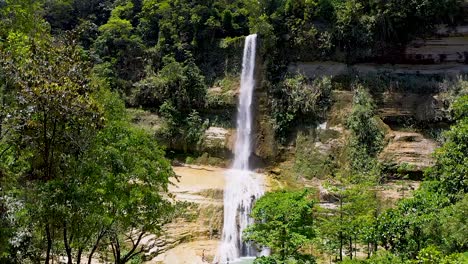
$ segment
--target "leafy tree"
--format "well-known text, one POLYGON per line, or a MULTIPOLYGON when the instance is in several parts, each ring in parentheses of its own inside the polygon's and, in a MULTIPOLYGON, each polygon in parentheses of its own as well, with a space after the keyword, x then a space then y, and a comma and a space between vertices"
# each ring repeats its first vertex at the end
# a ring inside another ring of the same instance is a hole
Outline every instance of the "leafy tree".
POLYGON ((52 28, 67 30, 71 30, 75 25, 77 23, 76 18, 73 13, 73 1, 69 0, 68 1, 60 0, 54 0, 50 1, 45 1, 45 10, 46 14, 45 17, 47 21, 48 21, 52 28))
POLYGON ((109 68, 112 72, 110 80, 111 82, 111 88, 118 90, 125 95, 129 95, 133 83, 144 77, 144 63, 143 59, 144 51, 144 46, 139 36, 135 34, 135 30, 131 20, 130 21, 134 6, 131 1, 126 1, 122 5, 118 5, 112 10, 111 15, 107 23, 99 27, 100 35, 94 43, 93 48, 95 52, 99 55, 100 59, 107 63, 109 68))
POLYGON ((224 30, 228 32, 230 32, 234 30, 233 22, 233 18, 232 14, 230 10, 224 10, 222 14, 222 25, 224 30))
POLYGON ((437 189, 450 197, 452 201, 456 201, 462 199, 468 191, 468 180, 466 176, 468 173, 468 154, 468 107, 468 96, 466 95, 459 98, 454 104, 453 108, 454 116, 457 121, 445 135, 446 141, 443 146, 435 152, 436 163, 432 168, 428 170, 426 174, 429 180, 437 181, 437 189))
MULTIPOLYGON (((361 176, 366 176, 362 173, 370 173, 373 178, 378 171, 378 167, 376 159, 376 155, 379 153, 383 146, 384 133, 380 127, 375 112, 375 107, 371 96, 361 85, 357 85, 353 99, 353 107, 345 125, 350 129, 352 134, 350 139, 349 146, 351 169, 358 178, 356 180, 360 180, 361 176)), ((374 179, 367 177, 367 180, 374 180, 374 179)))
POLYGON ((91 223, 94 227, 92 253, 99 248, 112 248, 115 264, 126 263, 143 252, 148 250, 148 245, 142 244, 142 239, 149 234, 160 234, 162 226, 175 216, 175 206, 162 193, 166 193, 170 178, 174 176, 170 163, 164 157, 164 153, 160 149, 151 136, 144 131, 133 128, 124 123, 117 122, 102 130, 97 136, 93 150, 86 156, 82 171, 84 179, 90 188, 90 204, 89 211, 97 214, 85 217, 85 223, 91 223), (130 248, 126 249, 126 244, 130 241, 130 248))
POLYGON ((338 200, 338 207, 336 210, 326 211, 325 216, 319 225, 322 247, 327 250, 336 255, 339 260, 342 261, 346 253, 350 259, 356 258, 357 244, 362 244, 367 245, 367 252, 369 256, 376 251, 378 244, 376 230, 377 220, 380 210, 375 192, 371 191, 371 187, 364 184, 355 185, 349 184, 346 186, 331 187, 331 191, 338 200))
POLYGON ((0 31, 0 43, 7 39, 9 34, 24 34, 28 36, 39 36, 42 34, 46 33, 48 28, 45 21, 41 15, 42 9, 41 5, 42 1, 30 0, 3 0, 0 4, 0 27, 3 31, 0 31))
MULTIPOLYGON (((310 198, 307 191, 274 191, 266 194, 256 202, 252 211, 251 216, 256 222, 245 230, 245 239, 253 241, 260 245, 268 247, 272 250, 272 258, 280 263, 284 263, 289 259, 295 259, 300 260, 305 258, 301 253, 301 249, 310 242, 315 236, 314 218, 312 214, 313 202, 310 198)), ((314 259, 310 258, 311 262, 314 259)))
MULTIPOLYGON (((187 120, 187 124, 186 131, 184 137, 186 144, 190 146, 194 146, 195 150, 199 148, 203 142, 204 136, 204 132, 208 129, 209 125, 208 119, 204 121, 196 110, 193 110, 189 115, 186 120, 187 120)), ((184 148, 187 149, 187 147, 184 148)))
POLYGON ((113 0, 44 0, 44 17, 50 25, 53 33, 59 35, 64 31, 75 29, 79 24, 85 21, 99 26, 106 23, 110 15, 112 8, 117 1, 113 0))
POLYGON ((186 154, 188 150, 196 152, 199 148, 203 142, 205 130, 209 128, 209 120, 203 120, 197 111, 193 110, 188 116, 184 116, 174 107, 170 101, 166 101, 161 106, 159 110, 160 114, 164 118, 164 122, 161 128, 156 135, 160 142, 163 142, 172 149, 183 150, 186 154))
POLYGON ((285 79, 282 84, 279 85, 275 91, 274 99, 272 100, 273 116, 275 123, 276 134, 280 139, 285 137, 291 124, 295 122, 301 121, 301 123, 317 121, 327 110, 331 102, 331 79, 328 77, 318 78, 312 81, 307 80, 304 76, 298 74, 297 76, 285 79))
POLYGON ((464 252, 468 251, 468 232, 467 228, 468 210, 468 197, 466 194, 464 198, 457 203, 449 207, 447 207, 442 210, 440 218, 437 219, 439 223, 439 228, 431 229, 440 231, 440 233, 434 232, 433 237, 440 237, 441 241, 437 244, 446 252, 464 252))
POLYGON ((50 196, 48 186, 64 179, 69 169, 69 162, 81 156, 89 146, 89 139, 93 137, 95 129, 99 128, 101 121, 99 112, 96 105, 89 97, 91 91, 87 77, 89 68, 81 59, 81 55, 77 47, 68 43, 53 44, 47 39, 41 42, 33 42, 19 51, 13 49, 1 54, 2 63, 6 77, 14 88, 18 99, 16 107, 10 109, 10 125, 15 131, 14 137, 10 138, 12 144, 17 144, 21 154, 29 158, 30 170, 25 172, 24 179, 30 184, 26 184, 21 195, 35 229, 43 228, 46 240, 46 264, 50 260, 55 230, 57 226, 56 217, 60 215, 57 208, 48 203, 50 196), (42 202, 46 202, 41 206, 36 206, 42 202))
POLYGON ((82 51, 73 39, 67 38, 63 41, 54 41, 47 34, 40 39, 31 39, 23 34, 11 35, 0 54, 2 84, 13 97, 3 97, 1 126, 2 130, 2 160, 8 160, 9 170, 16 180, 21 179, 9 193, 4 195, 2 186, 1 209, 1 220, 11 216, 12 220, 6 221, 0 232, 4 233, 6 238, 14 238, 10 245, 2 243, 2 259, 20 262, 27 261, 38 262, 43 255, 47 264, 54 254, 66 254, 68 263, 80 262, 82 255, 88 252, 89 264, 95 252, 113 247, 115 263, 126 263, 148 248, 141 243, 143 236, 151 232, 158 233, 164 223, 172 219, 176 207, 161 194, 167 192, 168 178, 174 176, 170 165, 151 136, 130 126, 124 117, 122 101, 110 99, 116 95, 94 90, 95 85, 105 85, 106 81, 91 76, 89 64, 85 60, 82 51), (9 203, 18 202, 21 206, 13 210, 3 206, 5 201, 9 203), (4 142, 4 129, 13 130, 4 142), (23 170, 13 167, 19 162, 23 162, 23 170), (126 241, 132 241, 129 249, 126 241), (10 106, 6 112, 4 105, 10 106))
POLYGON ((151 75, 146 78, 135 85, 137 88, 134 95, 134 103, 136 104, 158 109, 164 102, 169 101, 180 113, 187 114, 196 109, 200 109, 205 106, 206 94, 206 87, 204 83, 204 78, 197 66, 193 62, 181 63, 175 61, 171 58, 166 58, 166 65, 155 75, 151 75))
POLYGON ((431 223, 442 208, 448 204, 448 199, 436 193, 427 191, 427 187, 423 187, 414 194, 414 198, 406 199, 400 201, 397 208, 388 210, 380 216, 378 228, 378 232, 382 246, 385 248, 409 258, 415 258, 418 252, 422 249, 430 244, 431 237, 431 233, 428 229, 431 223))

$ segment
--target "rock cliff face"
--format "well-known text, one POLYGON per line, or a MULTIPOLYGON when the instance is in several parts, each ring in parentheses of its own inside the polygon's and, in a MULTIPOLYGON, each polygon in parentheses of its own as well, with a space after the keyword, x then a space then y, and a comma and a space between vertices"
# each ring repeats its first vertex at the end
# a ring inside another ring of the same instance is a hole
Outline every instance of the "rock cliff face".
MULTIPOLYGON (((379 158, 384 162, 397 165, 408 164, 419 171, 431 164, 431 154, 438 144, 426 133, 420 133, 425 129, 430 130, 434 128, 447 127, 447 106, 439 89, 440 81, 445 78, 468 74, 468 25, 452 28, 440 26, 432 38, 413 40, 400 54, 399 64, 388 64, 366 63, 350 65, 329 61, 295 62, 290 64, 287 70, 291 73, 299 73, 311 78, 326 76, 341 78, 348 76, 380 76, 397 79, 390 86, 371 91, 377 106, 378 113, 387 131, 387 145, 379 158), (407 86, 418 86, 413 90, 407 90, 407 86)), ((261 58, 257 58, 256 69, 256 86, 253 106, 255 114, 254 164, 263 166, 294 155, 294 143, 288 147, 276 143, 268 99, 268 84, 264 78, 265 69, 261 58)), ((352 104, 352 93, 349 87, 344 87, 344 90, 334 90, 333 105, 328 115, 326 128, 322 134, 341 134, 329 142, 316 142, 316 148, 326 154, 327 150, 336 149, 338 143, 342 145, 346 136, 345 120, 352 104)), ((233 122, 228 128, 212 127, 206 130, 204 151, 212 155, 227 159, 231 156, 235 134, 235 126, 233 122)), ((229 88, 223 87, 210 89, 209 94, 228 103, 231 115, 235 114, 238 92, 236 84, 229 88)), ((241 65, 237 60, 234 68, 238 69, 241 65)), ((221 107, 214 112, 225 110, 226 107, 221 107)))
POLYGON ((408 44, 404 53, 404 58, 407 63, 416 63, 435 64, 452 62, 453 63, 463 63, 468 64, 468 25, 452 28, 448 28, 445 26, 439 26, 435 36, 431 38, 415 40, 408 44))
MULTIPOLYGON (((343 63, 327 61, 325 62, 296 62, 289 65, 288 70, 291 73, 300 73, 310 78, 314 78, 324 76, 329 76, 333 77, 342 75, 357 74, 371 74, 382 73, 398 75, 429 75, 454 76, 468 73, 468 64, 460 63, 422 64, 375 64, 369 63, 363 64, 347 65, 343 63)), ((468 43, 466 48, 468 51, 468 43)))
MULTIPOLYGON (((438 145, 431 132, 448 127, 448 111, 441 80, 468 74, 468 25, 451 28, 440 26, 433 37, 425 39, 417 39, 408 44, 399 56, 398 64, 387 64, 367 63, 348 65, 343 63, 328 61, 300 61, 291 63, 288 68, 290 74, 301 74, 311 79, 324 76, 329 76, 333 78, 353 78, 357 76, 362 79, 373 77, 378 81, 385 78, 393 80, 389 86, 371 89, 377 108, 378 114, 386 131, 386 145, 379 158, 383 163, 412 172, 419 172, 432 164, 432 154, 438 145)), ((314 145, 316 150, 326 156, 332 150, 342 147, 347 135, 345 127, 345 119, 351 108, 353 95, 349 87, 343 87, 333 92, 333 104, 330 110, 326 121, 327 125, 319 134, 339 134, 326 140, 317 140, 314 145)), ((265 159, 276 158, 286 151, 289 156, 295 156, 295 142, 279 151, 282 147, 270 139, 272 135, 272 128, 268 121, 268 110, 266 106, 265 92, 260 88, 257 92, 259 100, 258 111, 258 137, 256 149, 257 155, 265 159)))
POLYGON ((392 131, 388 135, 390 140, 388 144, 380 154, 380 159, 387 163, 394 163, 401 166, 405 166, 405 171, 419 171, 432 165, 433 160, 431 155, 437 147, 437 143, 433 140, 423 136, 421 133, 414 132, 392 131))
MULTIPOLYGON (((431 165, 433 160, 431 155, 438 145, 435 140, 422 133, 418 132, 415 129, 390 126, 384 122, 382 124, 386 132, 386 145, 378 158, 384 163, 399 166, 406 166, 404 170, 415 171, 419 171, 431 165)), ((335 137, 325 137, 324 142, 317 142, 316 145, 328 147, 318 147, 322 154, 328 155, 331 150, 343 147, 346 141, 347 133, 345 126, 345 121, 348 114, 351 110, 352 104, 353 93, 349 91, 333 91, 333 98, 334 103, 330 111, 326 125, 321 129, 320 133, 334 133, 335 137)), ((385 104, 380 104, 378 109, 379 115, 383 121, 390 120, 388 117, 397 118, 419 117, 421 121, 430 124, 434 120, 433 115, 422 115, 418 117, 418 111, 415 111, 420 107, 413 96, 408 96, 412 99, 405 103, 405 99, 396 100, 393 95, 387 95, 383 94, 385 104), (410 104, 411 100, 415 100, 414 104, 410 104)), ((420 97, 420 102, 424 102, 428 98, 420 97)), ((428 107, 432 111, 438 111, 433 108, 428 107)))
POLYGON ((257 84, 255 88, 255 93, 253 106, 255 115, 255 125, 256 130, 255 137, 253 141, 254 147, 254 153, 258 160, 262 160, 262 164, 275 160, 278 150, 278 146, 275 141, 273 124, 271 122, 271 113, 269 109, 268 95, 267 92, 268 86, 264 78, 264 70, 263 64, 260 58, 258 58, 256 68, 257 69, 256 80, 257 84))
POLYGON ((169 191, 174 194, 176 201, 185 202, 190 204, 186 217, 178 219, 164 228, 164 233, 160 236, 151 236, 146 239, 147 244, 154 244, 153 248, 145 254, 145 259, 150 263, 185 263, 190 264, 201 263, 205 263, 212 260, 216 252, 222 228, 223 210, 224 169, 212 167, 198 166, 180 166, 173 169, 179 178, 170 186, 169 191))
POLYGON ((395 92, 386 92, 381 95, 381 99, 379 101, 379 108, 378 110, 381 117, 386 123, 396 123, 401 122, 402 119, 411 120, 414 122, 420 122, 433 123, 444 119, 445 111, 443 102, 438 99, 437 95, 395 92))

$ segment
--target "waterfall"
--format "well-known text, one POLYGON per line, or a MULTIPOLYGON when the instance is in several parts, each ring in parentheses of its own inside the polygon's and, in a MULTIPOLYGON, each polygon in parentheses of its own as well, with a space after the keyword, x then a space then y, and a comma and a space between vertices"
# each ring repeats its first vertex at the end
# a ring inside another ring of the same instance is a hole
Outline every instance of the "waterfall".
POLYGON ((237 134, 235 146, 235 154, 234 158, 233 169, 245 171, 249 171, 249 160, 251 152, 252 113, 251 108, 254 87, 255 83, 254 76, 255 65, 256 45, 256 35, 249 35, 245 41, 241 79, 241 84, 237 117, 237 134))
POLYGON ((256 199, 263 195, 262 179, 259 175, 251 171, 249 165, 249 159, 252 152, 252 100, 255 83, 254 75, 255 65, 257 35, 253 34, 248 36, 245 41, 242 66, 241 84, 238 107, 237 120, 237 134, 235 146, 233 168, 226 173, 226 186, 224 192, 224 221, 221 244, 219 248, 218 254, 215 259, 215 263, 233 263, 241 257, 248 256, 253 256, 257 253, 252 246, 242 240, 242 233, 247 226, 253 222, 249 216, 253 203, 256 199))

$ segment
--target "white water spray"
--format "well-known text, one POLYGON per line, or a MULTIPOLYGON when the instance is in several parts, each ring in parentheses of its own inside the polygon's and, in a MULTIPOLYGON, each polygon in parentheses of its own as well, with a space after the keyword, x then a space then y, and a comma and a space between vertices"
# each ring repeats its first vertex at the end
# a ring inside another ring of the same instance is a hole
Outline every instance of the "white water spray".
POLYGON ((242 233, 247 226, 253 222, 249 216, 253 203, 256 199, 263 195, 263 189, 261 176, 251 171, 249 165, 249 160, 252 150, 252 113, 251 106, 255 81, 254 77, 257 34, 247 36, 245 42, 241 80, 241 84, 237 117, 237 134, 235 146, 235 155, 232 169, 226 175, 226 186, 224 192, 224 223, 223 227, 222 240, 215 263, 233 263, 241 257, 248 256, 254 256, 256 253, 255 249, 248 243, 243 242, 242 237, 242 233))

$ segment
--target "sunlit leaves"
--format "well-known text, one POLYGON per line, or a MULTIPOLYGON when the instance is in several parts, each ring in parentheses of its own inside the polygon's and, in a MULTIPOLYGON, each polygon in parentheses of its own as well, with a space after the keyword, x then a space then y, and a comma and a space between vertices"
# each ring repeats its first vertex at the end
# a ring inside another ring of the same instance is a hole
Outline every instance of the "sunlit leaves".
MULTIPOLYGON (((352 134, 349 141, 349 151, 351 167, 355 175, 360 176, 364 173, 375 175, 378 171, 377 165, 376 156, 383 147, 384 133, 378 122, 372 97, 370 95, 361 85, 357 85, 353 99, 353 107, 351 112, 346 121, 346 125, 350 130, 352 134)), ((366 180, 377 180, 370 177, 366 180)))
POLYGON ((314 218, 312 212, 313 202, 309 196, 307 191, 277 191, 268 193, 256 202, 251 215, 255 219, 255 223, 245 231, 246 239, 251 240, 260 245, 269 247, 272 251, 272 255, 276 260, 281 261, 291 258, 301 258, 300 249, 312 241, 310 240, 315 237, 314 218))
POLYGON ((455 118, 458 119, 456 123, 445 135, 446 141, 442 147, 437 150, 435 154, 436 162, 435 166, 431 168, 427 171, 427 175, 430 180, 435 180, 439 187, 438 190, 447 195, 454 201, 461 199, 465 196, 468 191, 468 109, 466 106, 468 96, 466 95, 460 97, 454 104, 454 108, 455 118))

